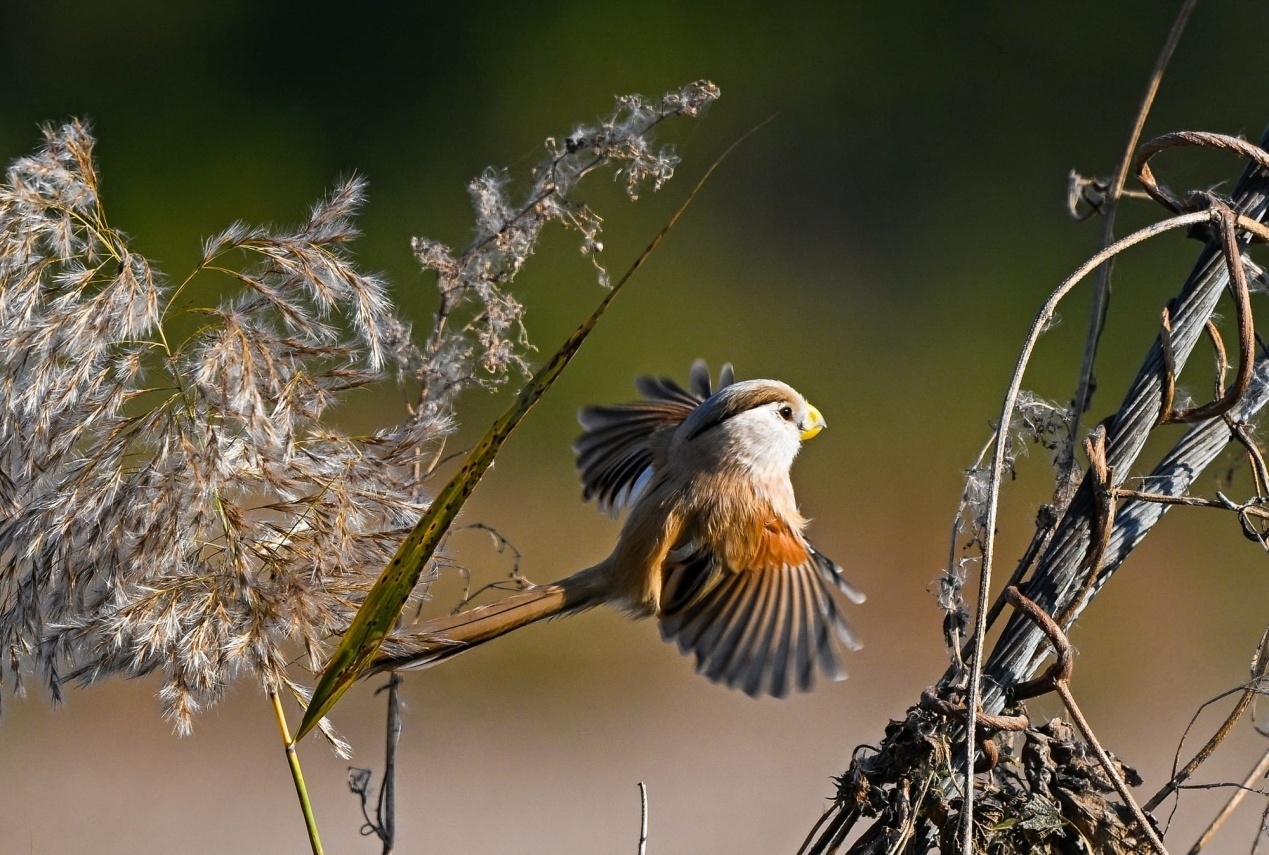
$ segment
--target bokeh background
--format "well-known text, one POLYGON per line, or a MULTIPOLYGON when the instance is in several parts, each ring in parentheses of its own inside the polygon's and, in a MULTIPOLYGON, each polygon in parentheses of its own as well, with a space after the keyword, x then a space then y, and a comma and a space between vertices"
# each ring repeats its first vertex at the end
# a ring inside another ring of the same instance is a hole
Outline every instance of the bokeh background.
MULTIPOLYGON (((645 623, 601 611, 533 627, 408 680, 399 772, 399 852, 633 852, 639 824, 638 781, 648 783, 653 853, 795 851, 857 744, 875 741, 946 665, 931 584, 943 565, 963 472, 985 440, 1026 325, 1047 293, 1096 247, 1099 224, 1072 222, 1062 208, 1068 170, 1109 174, 1177 4, 1154 0, 1114 3, 458 3, 436 4, 33 2, 0 1, 0 154, 6 162, 36 146, 39 123, 86 116, 96 128, 106 210, 162 269, 180 278, 199 255, 201 239, 233 221, 294 223, 338 177, 356 170, 371 181, 359 258, 394 281, 396 298, 425 326, 433 287, 411 259, 409 237, 422 234, 461 246, 471 231, 464 184, 489 164, 523 175, 542 153, 541 140, 605 113, 618 93, 657 94, 705 76, 724 93, 707 117, 667 128, 684 161, 668 189, 633 206, 599 176, 581 194, 607 218, 605 262, 621 271, 710 163, 742 133, 777 115, 733 153, 553 391, 509 444, 471 502, 465 520, 493 526, 517 546, 528 577, 546 582, 605 555, 618 525, 580 503, 569 449, 579 405, 628 398, 637 373, 683 375, 695 356, 793 383, 824 411, 832 428, 806 448, 793 473, 813 538, 870 596, 851 616, 867 646, 848 661, 852 679, 785 702, 755 701, 705 682, 645 623)), ((245 683, 180 739, 161 718, 150 680, 76 690, 55 710, 41 693, 5 701, 0 726, 0 853, 306 852, 307 844, 266 698, 245 683)), ((1147 796, 1165 779, 1184 726, 1202 701, 1241 683, 1266 617, 1266 558, 1224 514, 1173 512, 1077 626, 1074 689, 1104 742, 1145 774, 1147 796)), ((1269 4, 1233 1, 1200 5, 1165 81, 1146 134, 1196 128, 1256 137, 1269 120, 1269 84, 1262 61, 1269 4)), ((1176 236, 1121 262, 1093 419, 1112 409, 1155 331, 1159 308, 1180 283, 1196 247, 1176 236)), ((519 281, 533 342, 552 350, 602 295, 573 234, 551 233, 519 281)), ((328 853, 378 852, 345 785, 346 765, 314 739, 301 747, 328 853)), ((1088 298, 1080 293, 1042 348, 1029 387, 1060 401, 1072 394, 1088 298)), ((1006 493, 1000 566, 1010 567, 1047 492, 1048 454, 1037 449, 1006 493)), ((364 766, 381 766, 382 702, 365 683, 334 714, 364 766)), ((1234 178, 1242 165, 1217 157, 1170 153, 1159 166, 1173 186, 1208 186, 1234 178)), ((1239 778, 1265 744, 1245 723, 1202 779, 1239 778)), ((454 550, 482 582, 507 574, 510 563, 475 532, 455 536, 454 550)), ((1187 847, 1222 792, 1186 792, 1169 841, 1187 847)), ((509 401, 506 393, 462 399, 460 449, 509 401)), ((385 390, 382 406, 338 414, 346 426, 374 425, 400 406, 400 392, 385 390)), ((1219 840, 1221 851, 1246 851, 1259 820, 1255 806, 1219 840)), ((1143 202, 1121 212, 1121 234, 1160 215, 1143 202)), ((438 608, 454 603, 460 584, 437 586, 438 608)))

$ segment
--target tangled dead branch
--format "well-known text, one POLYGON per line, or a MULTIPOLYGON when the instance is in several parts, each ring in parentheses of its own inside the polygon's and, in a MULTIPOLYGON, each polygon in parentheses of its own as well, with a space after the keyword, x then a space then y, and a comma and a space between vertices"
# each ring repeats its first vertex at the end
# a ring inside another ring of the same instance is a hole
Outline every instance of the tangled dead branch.
MULTIPOLYGON (((1154 820, 1135 804, 1128 789, 1141 779, 1102 749, 1071 694, 1069 648, 1063 634, 1171 505, 1186 504, 1231 511, 1245 536, 1265 544, 1265 465, 1247 424, 1269 400, 1269 355, 1257 353, 1248 272, 1259 270, 1243 255, 1248 245, 1269 240, 1263 221, 1269 208, 1269 155, 1259 146, 1215 134, 1188 133, 1163 136, 1141 146, 1135 173, 1149 195, 1177 216, 1123 239, 1093 258, 1056 291, 1034 322, 1000 421, 995 468, 988 471, 987 503, 995 503, 1021 381, 1033 346, 1059 301, 1087 274, 1126 248, 1170 229, 1183 227, 1206 243, 1187 281, 1165 308, 1160 331, 1120 407, 1093 429, 1083 446, 1089 464, 1073 493, 1057 478, 1052 507, 1038 515, 1036 533, 1009 586, 987 614, 994 618, 1008 601, 1016 610, 982 665, 981 705, 973 707, 975 638, 962 651, 949 632, 953 667, 901 721, 892 722, 880 747, 857 750, 850 768, 839 778, 836 799, 805 841, 801 853, 965 851, 965 763, 974 763, 970 842, 976 852, 1166 852, 1154 820), (1160 151, 1181 146, 1204 146, 1237 153, 1251 161, 1228 200, 1207 192, 1178 196, 1157 183, 1148 163, 1160 151), (1195 480, 1231 442, 1244 448, 1258 493, 1244 501, 1190 496, 1195 480), (1217 354, 1214 396, 1206 405, 1178 405, 1175 392, 1178 374, 1205 333, 1217 354), (1192 426, 1145 479, 1149 491, 1124 488, 1152 431, 1178 422, 1192 426), (1027 721, 1023 699, 1051 690, 1060 694, 1082 738, 1061 720, 1035 727, 1027 721), (1231 361, 1212 317, 1224 292, 1232 297, 1238 339, 1231 384, 1224 383, 1231 361), (1059 660, 1043 677, 1032 679, 1051 650, 1059 660), (972 728, 976 749, 969 758, 965 747, 966 728, 972 728)), ((964 505, 961 512, 977 521, 970 539, 989 565, 995 517, 964 505)), ((1176 779, 1146 806, 1151 810, 1182 784, 1176 779)))

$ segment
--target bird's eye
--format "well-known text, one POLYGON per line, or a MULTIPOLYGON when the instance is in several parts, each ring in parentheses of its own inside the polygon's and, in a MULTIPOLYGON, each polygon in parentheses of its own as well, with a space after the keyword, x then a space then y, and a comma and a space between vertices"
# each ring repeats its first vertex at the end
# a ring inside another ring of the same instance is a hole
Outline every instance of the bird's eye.
POLYGON ((792 421, 794 415, 792 407, 788 405, 783 405, 778 411, 779 415, 786 421, 792 421))

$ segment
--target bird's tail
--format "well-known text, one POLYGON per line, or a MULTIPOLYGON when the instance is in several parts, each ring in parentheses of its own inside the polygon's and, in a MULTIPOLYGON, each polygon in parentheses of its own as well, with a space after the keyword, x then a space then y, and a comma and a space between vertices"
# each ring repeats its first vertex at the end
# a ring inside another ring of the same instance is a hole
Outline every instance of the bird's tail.
POLYGON ((426 621, 413 627, 411 633, 392 636, 384 642, 381 652, 366 671, 366 676, 393 670, 410 670, 428 667, 516 629, 537 621, 586 609, 600 602, 594 591, 595 567, 553 584, 534 587, 489 604, 451 615, 426 621))

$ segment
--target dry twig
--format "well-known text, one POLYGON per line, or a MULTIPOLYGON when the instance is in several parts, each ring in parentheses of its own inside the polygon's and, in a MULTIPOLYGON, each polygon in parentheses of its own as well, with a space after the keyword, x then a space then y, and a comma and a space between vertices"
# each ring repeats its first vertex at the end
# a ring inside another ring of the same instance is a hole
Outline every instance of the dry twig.
POLYGON ((1152 825, 1132 796, 1125 781, 1096 737, 1070 691, 1069 682, 1073 666, 1073 654, 1069 643, 1057 622, 1019 592, 1017 588, 1006 589, 1007 600, 1034 622, 1046 635, 1057 654, 1057 662, 1039 680, 1016 687, 1017 695, 1033 696, 1039 694, 1042 688, 1057 692, 1084 738, 1094 750, 1105 772, 1123 801, 1133 813, 1141 831, 1158 855, 1167 855, 1167 851, 1152 825))

